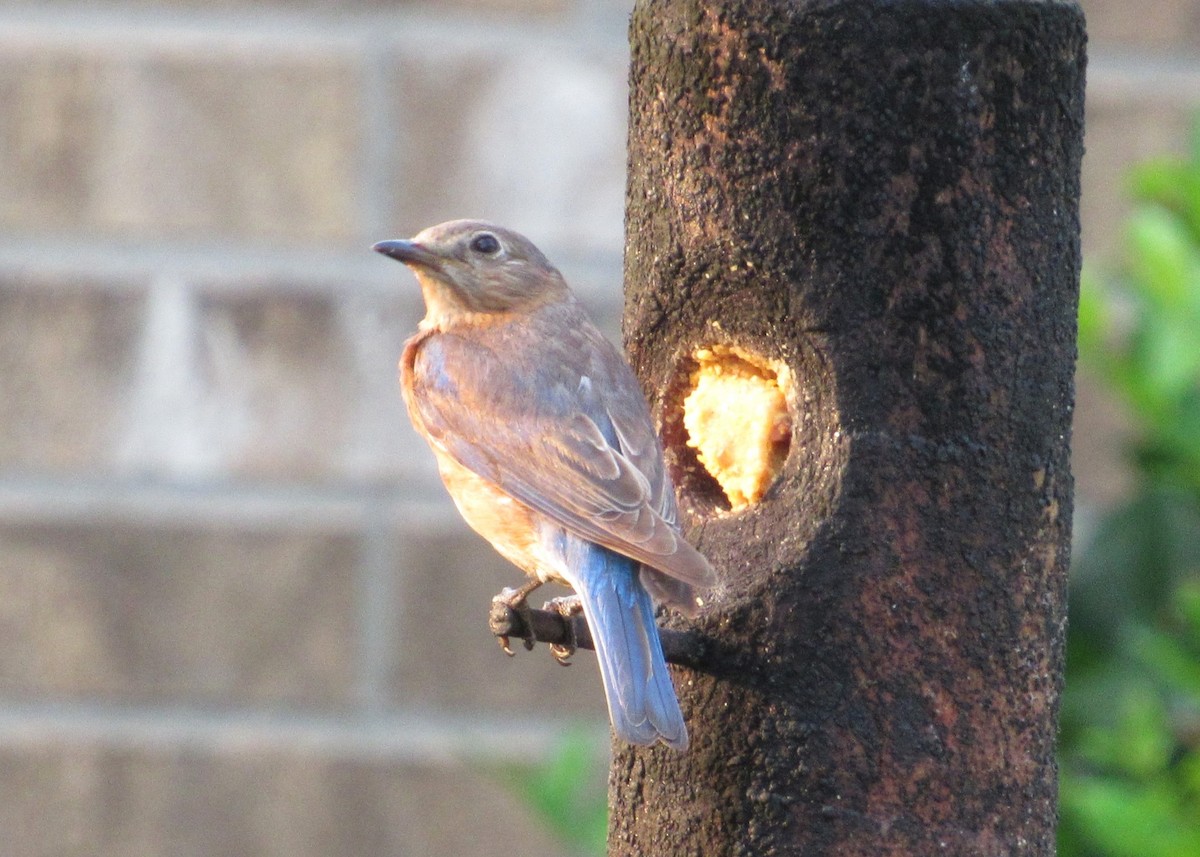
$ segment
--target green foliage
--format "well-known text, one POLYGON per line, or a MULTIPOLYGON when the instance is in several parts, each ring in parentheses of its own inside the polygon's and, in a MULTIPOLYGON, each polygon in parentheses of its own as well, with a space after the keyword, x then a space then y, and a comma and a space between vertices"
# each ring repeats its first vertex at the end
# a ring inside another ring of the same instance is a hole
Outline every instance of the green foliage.
POLYGON ((594 732, 578 731, 565 733, 545 762, 510 766, 502 777, 519 792, 524 802, 538 820, 573 854, 600 856, 605 854, 608 822, 607 790, 606 786, 607 756, 597 745, 594 732))
POLYGON ((1138 204, 1127 230, 1127 263, 1118 276, 1106 279, 1085 271, 1080 302, 1079 339, 1081 361, 1124 402, 1138 427, 1129 451, 1138 479, 1135 495, 1104 518, 1087 550, 1076 560, 1072 572, 1067 673, 1060 744, 1061 794, 1060 854, 1071 857, 1200 857, 1200 122, 1189 159, 1157 160, 1139 166, 1132 175, 1132 193, 1138 204))
MULTIPOLYGON (((1062 828, 1059 847, 1063 855, 1089 854, 1167 857, 1200 856, 1200 620, 1200 579, 1180 585, 1169 605, 1174 608, 1158 628, 1130 622, 1118 655, 1119 662, 1099 670, 1106 695, 1093 686, 1090 696, 1097 715, 1085 720, 1086 711, 1073 711, 1078 727, 1062 749, 1062 828)), ((1067 696, 1078 695, 1078 689, 1070 688, 1067 696)))

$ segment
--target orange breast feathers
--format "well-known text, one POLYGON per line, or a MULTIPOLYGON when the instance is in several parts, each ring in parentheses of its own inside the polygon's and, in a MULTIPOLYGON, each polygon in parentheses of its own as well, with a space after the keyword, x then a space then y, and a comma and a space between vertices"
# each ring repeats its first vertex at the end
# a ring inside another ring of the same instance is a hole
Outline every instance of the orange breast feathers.
POLYGON ((415 401, 415 364, 420 346, 433 332, 425 331, 407 341, 400 363, 402 392, 414 426, 429 444, 434 454, 442 481, 462 517, 472 529, 492 544, 499 553, 531 577, 543 582, 552 581, 567 584, 553 562, 546 557, 537 534, 537 515, 493 482, 460 463, 444 446, 426 424, 415 401))
POLYGON ((446 452, 433 443, 433 448, 441 477, 459 512, 471 528, 491 543, 498 552, 528 575, 543 582, 552 581, 568 585, 566 581, 545 557, 537 536, 534 513, 491 482, 479 476, 460 464, 446 452))

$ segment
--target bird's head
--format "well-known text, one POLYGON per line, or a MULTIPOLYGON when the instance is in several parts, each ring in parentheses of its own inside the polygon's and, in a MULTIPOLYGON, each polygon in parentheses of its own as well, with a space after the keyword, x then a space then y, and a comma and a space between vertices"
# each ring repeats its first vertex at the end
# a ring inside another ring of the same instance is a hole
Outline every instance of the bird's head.
POLYGON ((461 318, 524 311, 567 296, 567 287, 561 275, 529 240, 516 232, 481 221, 456 220, 429 227, 410 239, 381 241, 373 246, 374 250, 404 263, 414 272, 421 286, 427 310, 426 323, 443 328, 461 318))

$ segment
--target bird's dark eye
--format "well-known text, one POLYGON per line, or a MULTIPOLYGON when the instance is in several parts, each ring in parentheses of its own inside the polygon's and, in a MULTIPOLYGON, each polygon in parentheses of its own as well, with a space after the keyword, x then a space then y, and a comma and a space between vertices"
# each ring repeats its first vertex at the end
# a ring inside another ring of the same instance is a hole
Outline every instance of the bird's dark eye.
POLYGON ((470 248, 475 252, 487 255, 491 255, 499 251, 501 247, 499 240, 493 234, 484 232, 478 235, 473 238, 470 244, 470 248))

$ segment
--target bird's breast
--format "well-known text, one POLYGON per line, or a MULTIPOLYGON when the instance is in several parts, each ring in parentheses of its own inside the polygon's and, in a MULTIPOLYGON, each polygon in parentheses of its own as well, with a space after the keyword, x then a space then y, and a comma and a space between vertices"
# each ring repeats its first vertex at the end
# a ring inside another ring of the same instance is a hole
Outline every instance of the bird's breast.
POLYGON ((546 581, 566 582, 556 568, 558 564, 547 552, 540 539, 536 513, 487 480, 463 466, 447 453, 434 447, 441 477, 458 510, 469 526, 491 543, 499 553, 530 576, 546 581))

